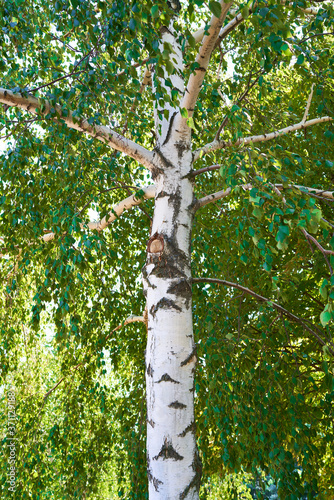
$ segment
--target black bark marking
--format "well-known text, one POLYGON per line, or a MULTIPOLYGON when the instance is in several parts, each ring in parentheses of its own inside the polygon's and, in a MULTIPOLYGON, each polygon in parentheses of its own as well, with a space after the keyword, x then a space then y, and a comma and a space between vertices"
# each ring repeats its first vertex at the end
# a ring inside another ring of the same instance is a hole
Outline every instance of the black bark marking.
POLYGON ((169 264, 162 259, 156 267, 152 270, 151 274, 155 275, 156 277, 163 278, 184 278, 186 277, 185 273, 175 266, 169 264))
POLYGON ((175 284, 171 284, 168 289, 167 293, 175 294, 175 295, 183 297, 186 301, 187 308, 189 305, 189 303, 192 297, 192 290, 191 286, 187 280, 185 279, 181 279, 175 284))
POLYGON ((200 488, 202 473, 202 464, 197 450, 196 450, 194 455, 194 459, 192 463, 192 467, 195 473, 193 478, 185 489, 180 495, 180 500, 184 500, 192 488, 196 491, 198 492, 200 488))
POLYGON ((152 179, 155 180, 158 176, 163 174, 163 170, 155 166, 152 166, 151 169, 152 179))
POLYGON ((159 302, 151 307, 150 312, 152 316, 156 316, 155 315, 159 308, 166 309, 172 309, 170 308, 180 311, 182 311, 182 309, 172 300, 165 298, 163 298, 159 300, 159 302))
POLYGON ((170 408, 177 409, 184 409, 188 406, 184 404, 179 402, 180 401, 175 401, 168 405, 170 408))
POLYGON ((148 422, 146 423, 150 424, 150 425, 153 429, 155 426, 155 422, 151 419, 146 421, 148 422))
POLYGON ((183 140, 182 142, 177 142, 175 145, 176 148, 178 152, 178 158, 182 158, 183 155, 186 150, 187 152, 189 148, 187 144, 184 144, 183 140))
POLYGON ((158 455, 154 457, 153 456, 153 460, 159 460, 157 459, 161 458, 164 460, 168 459, 172 459, 175 461, 183 460, 185 458, 178 454, 177 452, 173 447, 172 443, 168 441, 166 437, 163 445, 158 455))
POLYGON ((172 378, 166 373, 162 375, 159 381, 155 382, 157 383, 166 382, 171 382, 177 384, 181 383, 177 381, 172 378))
POLYGON ((169 127, 164 141, 162 145, 163 147, 169 141, 172 130, 173 122, 177 113, 176 110, 171 117, 169 123, 169 127))
POLYGON ((187 426, 183 432, 178 435, 180 437, 185 437, 187 433, 191 432, 191 433, 195 434, 196 429, 196 425, 194 421, 192 423, 187 426))
POLYGON ((196 358, 197 350, 197 346, 195 346, 195 347, 188 357, 183 361, 181 362, 180 366, 184 366, 191 362, 192 361, 195 356, 196 358))
POLYGON ((168 196, 170 196, 170 194, 165 191, 162 190, 156 197, 156 199, 162 198, 168 196))
POLYGON ((146 371, 147 375, 152 377, 153 375, 154 370, 152 368, 150 364, 149 364, 146 371))
POLYGON ((149 482, 152 482, 155 489, 155 491, 159 492, 159 485, 162 484, 163 484, 163 482, 154 477, 150 469, 148 469, 147 472, 149 482))

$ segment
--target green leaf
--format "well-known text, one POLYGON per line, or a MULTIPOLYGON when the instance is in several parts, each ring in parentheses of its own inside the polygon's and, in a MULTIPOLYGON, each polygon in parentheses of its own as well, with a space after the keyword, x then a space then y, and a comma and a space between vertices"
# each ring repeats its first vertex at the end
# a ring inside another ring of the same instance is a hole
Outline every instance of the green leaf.
POLYGON ((188 112, 186 108, 182 108, 181 111, 181 116, 185 119, 189 118, 188 117, 188 112))
POLYGON ((210 1, 209 3, 209 7, 210 11, 214 14, 215 17, 219 18, 221 14, 221 10, 222 11, 220 3, 216 1, 210 1))
POLYGON ((192 117, 190 117, 187 119, 187 123, 188 127, 195 130, 195 126, 194 121, 192 117))
POLYGON ((325 310, 320 315, 320 320, 323 326, 326 326, 331 319, 331 314, 330 312, 325 310))
POLYGON ((158 17, 159 13, 159 6, 156 4, 152 6, 151 11, 151 16, 154 18, 158 17))
POLYGON ((303 54, 300 54, 297 59, 296 64, 301 65, 303 64, 305 58, 303 54))

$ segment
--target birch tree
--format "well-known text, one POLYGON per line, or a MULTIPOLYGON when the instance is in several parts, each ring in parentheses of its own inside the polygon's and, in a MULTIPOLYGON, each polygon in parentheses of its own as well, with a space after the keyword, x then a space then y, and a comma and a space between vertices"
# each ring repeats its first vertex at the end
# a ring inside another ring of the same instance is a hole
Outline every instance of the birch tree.
MULTIPOLYGON (((127 377, 123 363, 130 355, 133 375, 145 365, 146 408, 133 426, 135 434, 146 418, 148 499, 199 499, 203 461, 206 476, 213 470, 263 467, 278 480, 284 498, 297 498, 297 494, 329 493, 319 477, 331 477, 331 403, 333 395, 332 361, 334 345, 331 335, 334 250, 332 211, 333 191, 333 7, 329 1, 265 2, 100 2, 90 1, 22 2, 15 0, 2 3, 2 82, 0 92, 2 132, 6 147, 2 156, 1 247, 4 292, 2 367, 8 378, 20 360, 8 357, 22 341, 22 328, 29 328, 30 340, 47 316, 56 329, 53 345, 59 359, 59 379, 41 382, 36 395, 36 414, 40 420, 59 391, 74 390, 69 381, 78 377, 77 403, 88 386, 113 427, 112 406, 103 404, 105 387, 98 391, 93 386, 105 372, 103 357, 108 350, 113 369, 127 377), (94 209, 98 220, 89 220, 94 209)), ((95 498, 97 473, 91 465, 76 468, 78 451, 65 451, 74 462, 61 481, 62 498, 95 498)), ((50 490, 42 468, 27 459, 21 466, 16 489, 34 496, 50 490)), ((143 477, 123 498, 145 498, 143 477)), ((48 412, 48 441, 60 444, 48 412)), ((105 422, 97 418, 98 426, 107 433, 105 422)), ((74 432, 69 423, 63 434, 74 432)), ((136 384, 143 389, 141 374, 136 384)), ((30 441, 37 439, 35 426, 30 441)), ((4 499, 10 496, 3 484, 4 499)), ((131 383, 123 392, 131 394, 131 383)))

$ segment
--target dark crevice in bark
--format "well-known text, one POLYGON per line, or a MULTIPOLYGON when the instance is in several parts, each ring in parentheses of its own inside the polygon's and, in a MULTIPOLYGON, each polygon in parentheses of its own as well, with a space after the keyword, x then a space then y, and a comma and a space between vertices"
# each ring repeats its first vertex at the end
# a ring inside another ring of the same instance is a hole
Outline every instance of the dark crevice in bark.
POLYGON ((192 432, 194 435, 196 431, 196 425, 194 421, 192 423, 188 425, 184 431, 177 436, 181 437, 185 437, 186 434, 190 432, 192 432))
POLYGON ((200 488, 202 473, 202 464, 197 450, 196 450, 193 462, 192 463, 192 467, 195 473, 193 478, 189 484, 185 489, 180 495, 180 500, 184 500, 187 496, 191 489, 196 489, 194 490, 198 492, 200 488))
POLYGON ((169 127, 164 141, 162 145, 163 147, 169 141, 172 130, 173 124, 175 117, 177 114, 177 112, 175 111, 170 118, 169 123, 169 127))
POLYGON ((162 484, 163 484, 163 482, 154 477, 150 469, 148 469, 147 472, 149 482, 152 482, 155 489, 155 491, 159 492, 159 485, 162 484))
POLYGON ((147 420, 148 424, 150 424, 150 425, 153 429, 155 426, 155 422, 151 419, 152 420, 147 420))
POLYGON ((154 317, 159 308, 166 309, 173 309, 177 310, 181 312, 183 308, 179 307, 173 300, 165 298, 160 299, 158 303, 157 304, 152 306, 150 310, 150 314, 154 317))
POLYGON ((181 383, 177 381, 172 378, 166 373, 162 375, 159 381, 155 382, 156 383, 167 382, 171 382, 177 384, 181 383))
POLYGON ((195 356, 196 358, 197 350, 197 346, 195 346, 195 347, 188 357, 183 361, 181 362, 180 366, 184 366, 191 362, 192 361, 195 356))
MULTIPOLYGON (((175 168, 175 167, 172 162, 165 157, 158 146, 156 146, 153 151, 158 155, 161 161, 166 168, 175 168)), ((163 174, 163 169, 157 168, 155 169, 160 172, 159 173, 159 174, 163 174)), ((154 180, 156 179, 153 176, 153 169, 151 169, 153 181, 154 180)))
POLYGON ((147 375, 152 377, 153 375, 154 370, 153 369, 151 366, 151 364, 149 364, 146 371, 147 375))
POLYGON ((188 406, 184 404, 179 402, 180 401, 175 401, 173 402, 168 405, 170 408, 177 409, 184 409, 188 406))
POLYGON ((153 460, 159 460, 157 459, 161 458, 164 460, 168 459, 172 459, 176 461, 179 461, 185 459, 181 455, 177 453, 177 452, 173 447, 172 443, 168 441, 168 440, 166 437, 163 445, 158 455, 154 457, 153 456, 153 460))

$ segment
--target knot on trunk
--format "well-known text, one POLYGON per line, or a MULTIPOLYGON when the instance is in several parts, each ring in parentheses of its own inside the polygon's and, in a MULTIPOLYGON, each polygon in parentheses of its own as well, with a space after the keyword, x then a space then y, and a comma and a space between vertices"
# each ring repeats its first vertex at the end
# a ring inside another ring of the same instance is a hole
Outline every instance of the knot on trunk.
POLYGON ((164 240, 163 236, 157 233, 155 233, 149 240, 147 245, 147 249, 148 253, 154 254, 157 255, 161 255, 164 249, 164 240))

